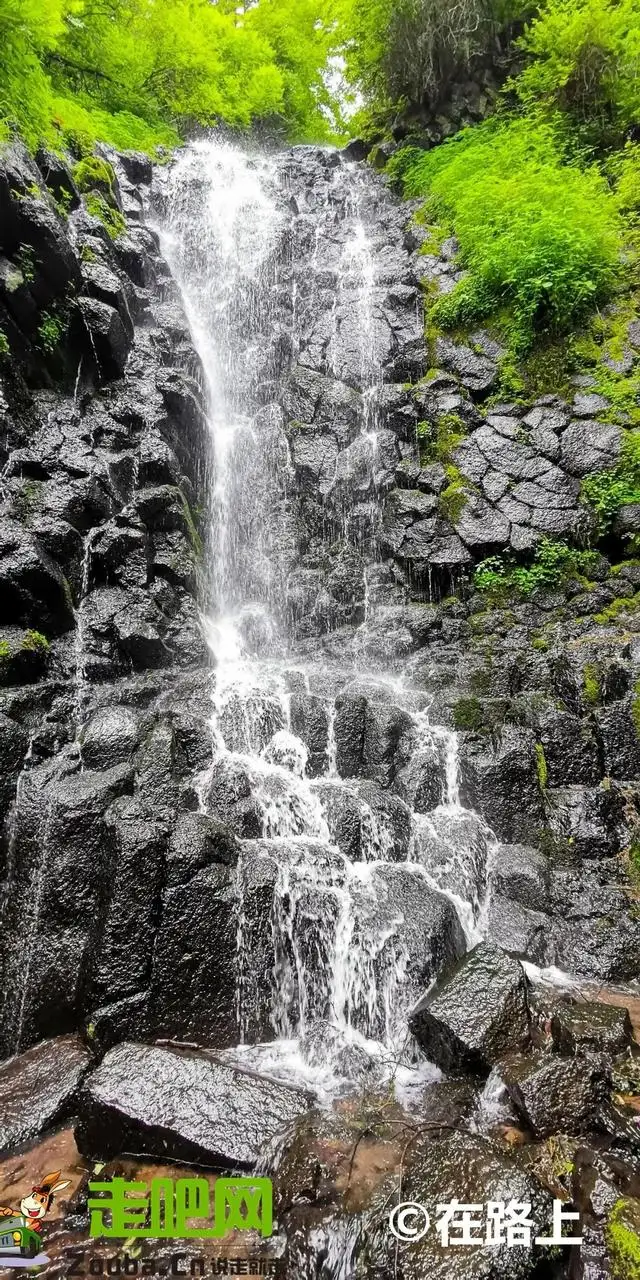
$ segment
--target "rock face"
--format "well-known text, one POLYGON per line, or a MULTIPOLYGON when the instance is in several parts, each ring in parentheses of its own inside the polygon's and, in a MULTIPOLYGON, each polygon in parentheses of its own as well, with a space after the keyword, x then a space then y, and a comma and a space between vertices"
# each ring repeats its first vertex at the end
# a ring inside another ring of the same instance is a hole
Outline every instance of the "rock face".
POLYGON ((0 1066, 0 1154, 3 1155, 14 1148, 33 1140, 74 1114, 82 1081, 90 1067, 91 1057, 78 1038, 69 1036, 41 1043, 19 1057, 8 1060, 0 1066))
POLYGON ((309 1105, 309 1098, 302 1092, 235 1068, 209 1057, 125 1042, 112 1049, 86 1081, 80 1102, 76 1138, 80 1151, 95 1158, 126 1152, 184 1161, 195 1161, 220 1168, 253 1167, 269 1142, 284 1131, 309 1105))
MULTIPOLYGON (((9 145, 0 150, 0 583, 1 1053, 8 1148, 73 1114, 87 1057, 71 1037, 80 1028, 98 1064, 83 1088, 77 1138, 92 1158, 124 1153, 252 1168, 269 1143, 307 1112, 307 1095, 210 1055, 152 1044, 171 1039, 268 1059, 294 1040, 310 1071, 336 1073, 347 1089, 378 1088, 389 1060, 411 1074, 417 1051, 454 1079, 423 1100, 429 1129, 403 1195, 537 1200, 540 1184, 488 1122, 500 1072, 512 1101, 499 1100, 533 1147, 562 1132, 587 1144, 606 1130, 623 1165, 637 1135, 630 1113, 635 1052, 624 1011, 560 1002, 538 1019, 520 959, 609 985, 637 981, 640 927, 635 907, 640 794, 638 719, 640 571, 626 550, 639 525, 634 503, 621 510, 604 548, 523 594, 474 571, 489 556, 528 566, 543 537, 580 550, 597 534, 580 482, 617 464, 624 437, 613 406, 587 387, 527 404, 499 402, 503 351, 487 331, 424 343, 422 280, 444 294, 462 278, 455 240, 424 254, 425 233, 361 156, 305 147, 251 160, 204 142, 156 168, 143 156, 111 154, 124 230, 114 237, 88 210, 63 159, 9 145), (36 1042, 63 1034, 55 1071, 52 1049, 36 1042)), ((285 1205, 291 1273, 316 1280, 335 1244, 323 1182, 327 1152, 297 1151, 303 1198, 285 1205), (301 1203, 318 1214, 318 1238, 294 1217, 301 1203)), ((455 1255, 460 1276, 528 1277, 538 1260, 513 1250, 503 1256, 455 1255)), ((419 1242, 402 1275, 451 1274, 452 1259, 419 1242)), ((349 1259, 354 1225, 341 1216, 338 1237, 349 1259)), ((603 1235, 595 1206, 587 1229, 603 1235)))
POLYGON ((410 1027, 429 1060, 448 1072, 459 1074, 466 1072, 487 1073, 506 1049, 527 1039, 529 1027, 526 979, 521 965, 496 948, 485 944, 474 948, 465 958, 451 976, 447 977, 418 1002, 410 1017, 410 1027))

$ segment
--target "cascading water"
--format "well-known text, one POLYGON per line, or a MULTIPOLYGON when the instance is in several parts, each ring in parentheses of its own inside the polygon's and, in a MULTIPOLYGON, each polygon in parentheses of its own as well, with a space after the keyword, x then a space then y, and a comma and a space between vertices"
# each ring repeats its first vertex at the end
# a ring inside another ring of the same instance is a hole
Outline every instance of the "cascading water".
POLYGON ((387 442, 383 411, 384 373, 378 350, 389 338, 379 306, 380 289, 389 285, 383 227, 376 230, 377 179, 365 169, 325 152, 314 188, 301 189, 296 174, 305 158, 305 148, 271 158, 250 157, 225 145, 202 141, 187 148, 165 177, 159 228, 163 250, 179 289, 204 370, 212 446, 209 549, 211 568, 206 628, 215 663, 212 767, 197 780, 200 804, 218 813, 226 804, 245 843, 238 870, 238 1048, 233 1051, 284 1075, 305 1073, 318 1083, 337 1082, 367 1064, 410 1077, 416 1049, 406 1055, 406 1012, 420 989, 403 902, 434 893, 454 902, 468 944, 481 935, 492 834, 459 804, 454 734, 429 723, 427 694, 413 691, 397 671, 370 673, 372 696, 400 708, 412 759, 440 760, 444 787, 429 807, 415 802, 406 847, 399 864, 392 819, 377 810, 341 758, 335 731, 340 697, 362 684, 368 627, 376 622, 376 547, 381 505, 377 489, 378 459, 387 442), (305 376, 333 379, 349 422, 321 481, 327 502, 326 543, 338 535, 361 567, 362 600, 349 660, 333 661, 292 627, 293 578, 314 573, 300 564, 301 514, 292 498, 294 473, 288 433, 300 427, 290 406, 283 413, 288 370, 295 361, 305 376), (246 993, 266 975, 251 972, 251 928, 244 902, 251 859, 274 867, 271 951, 270 1043, 255 1025, 246 993), (325 727, 325 744, 311 771, 308 747, 297 733, 291 706, 300 692, 312 699, 325 727), (345 804, 358 830, 359 856, 351 856, 335 829, 345 804))

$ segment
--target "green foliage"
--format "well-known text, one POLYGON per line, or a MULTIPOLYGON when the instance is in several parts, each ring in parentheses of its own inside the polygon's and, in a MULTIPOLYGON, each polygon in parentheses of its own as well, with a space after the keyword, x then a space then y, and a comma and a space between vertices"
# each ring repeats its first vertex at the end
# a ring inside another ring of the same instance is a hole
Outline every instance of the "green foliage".
POLYGON ((32 147, 50 131, 50 84, 43 66, 43 59, 64 34, 64 20, 67 15, 72 16, 76 6, 66 0, 0 0, 0 46, 2 50, 2 69, 0 73, 0 136, 6 137, 10 128, 17 128, 32 147))
POLYGON ((625 432, 619 461, 616 466, 606 471, 591 474, 583 479, 581 487, 582 498, 596 512, 598 524, 598 537, 606 534, 610 529, 617 514, 622 507, 631 503, 640 503, 640 432, 625 432))
POLYGON ((530 56, 530 60, 515 81, 515 89, 524 105, 566 112, 579 124, 587 124, 596 138, 619 136, 640 117, 640 78, 638 74, 638 61, 640 53, 640 0, 548 0, 521 39, 521 46, 530 56))
POLYGON ((481 731, 485 724, 485 717, 482 704, 476 697, 462 697, 454 705, 452 710, 454 729, 461 730, 481 731))
POLYGON ((535 742, 536 766, 537 776, 540 789, 543 793, 547 786, 548 778, 548 770, 543 745, 539 742, 535 742))
POLYGON ((512 593, 527 596, 538 587, 553 587, 574 576, 587 574, 597 556, 595 552, 579 551, 561 541, 543 538, 537 546, 532 563, 528 566, 516 564, 509 557, 493 556, 481 562, 475 570, 474 583, 477 589, 499 598, 512 593))
POLYGON ((89 213, 100 220, 105 227, 111 239, 115 240, 126 231, 126 222, 119 210, 111 206, 102 195, 92 192, 86 199, 86 206, 89 213))
POLYGON ((537 333, 566 331, 597 304, 612 296, 619 276, 620 229, 616 200, 598 170, 566 163, 552 126, 516 119, 505 121, 494 119, 459 134, 455 139, 425 153, 410 149, 408 161, 394 160, 393 172, 400 175, 406 197, 426 197, 429 216, 444 222, 459 239, 461 259, 469 275, 449 294, 438 300, 432 310, 433 321, 445 328, 472 323, 501 310, 512 350, 519 354, 529 349, 537 333))
POLYGON ((38 335, 38 344, 45 353, 51 354, 55 351, 60 340, 66 331, 68 322, 59 315, 44 311, 37 331, 38 335))
POLYGON ((6 335, 3 329, 0 327, 0 357, 8 355, 10 352, 10 346, 6 335))
POLYGON ((327 140, 341 127, 339 109, 324 74, 328 59, 342 44, 335 0, 264 0, 238 8, 231 0, 110 0, 97 5, 86 0, 0 0, 0 31, 4 59, 0 76, 0 118, 3 136, 15 126, 33 149, 42 139, 70 146, 81 156, 90 153, 97 140, 154 152, 157 147, 177 144, 180 130, 195 122, 214 127, 222 122, 245 129, 258 119, 275 121, 283 135, 327 140))
POLYGON ((452 0, 447 5, 437 0, 352 0, 346 7, 346 34, 351 37, 347 50, 348 66, 352 76, 362 90, 381 105, 406 101, 411 105, 438 104, 453 80, 467 73, 475 59, 495 46, 496 35, 523 11, 524 5, 516 0, 452 0))
POLYGON ((461 442, 465 438, 466 430, 464 423, 460 417, 454 413, 441 415, 436 424, 425 421, 418 422, 416 430, 421 463, 438 461, 447 462, 452 452, 461 442))

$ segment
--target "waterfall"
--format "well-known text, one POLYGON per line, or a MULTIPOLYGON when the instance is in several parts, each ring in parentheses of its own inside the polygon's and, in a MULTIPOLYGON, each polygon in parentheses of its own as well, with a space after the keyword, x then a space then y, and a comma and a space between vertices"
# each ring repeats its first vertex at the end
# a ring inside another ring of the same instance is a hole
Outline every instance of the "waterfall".
POLYGON ((403 708, 415 760, 437 757, 444 778, 441 799, 428 813, 414 812, 404 862, 398 864, 390 818, 376 812, 354 781, 340 776, 336 698, 365 677, 366 628, 377 623, 375 581, 381 503, 377 487, 378 452, 385 441, 384 375, 378 349, 388 338, 378 302, 386 271, 384 233, 376 229, 376 178, 363 166, 345 163, 337 153, 313 151, 319 174, 313 186, 301 189, 297 171, 305 165, 306 147, 265 159, 209 140, 188 146, 163 176, 158 219, 162 248, 180 294, 203 369, 211 437, 210 534, 210 600, 204 622, 215 665, 211 726, 214 759, 196 783, 202 809, 218 813, 223 802, 232 808, 244 846, 238 873, 238 1047, 233 1053, 286 1078, 304 1076, 329 1089, 356 1071, 370 1069, 409 1081, 426 1068, 407 1045, 406 1014, 419 992, 407 938, 406 912, 395 881, 400 873, 403 894, 443 896, 454 904, 469 945, 481 934, 492 842, 491 832, 460 805, 455 734, 430 722, 424 696, 396 671, 368 673, 381 700, 403 708), (327 544, 338 535, 361 568, 362 606, 349 665, 297 642, 290 604, 290 576, 298 569, 300 529, 295 503, 295 477, 283 406, 288 372, 294 362, 336 385, 351 417, 324 489, 330 508, 324 532, 327 544), (251 932, 244 896, 248 892, 245 855, 274 868, 270 972, 251 974, 251 932), (307 746, 292 728, 291 690, 300 688, 320 701, 326 724, 324 766, 313 780, 307 746), (362 856, 354 860, 343 851, 332 827, 332 806, 348 803, 358 814, 362 856), (271 1041, 251 1044, 251 982, 270 983, 271 1041))

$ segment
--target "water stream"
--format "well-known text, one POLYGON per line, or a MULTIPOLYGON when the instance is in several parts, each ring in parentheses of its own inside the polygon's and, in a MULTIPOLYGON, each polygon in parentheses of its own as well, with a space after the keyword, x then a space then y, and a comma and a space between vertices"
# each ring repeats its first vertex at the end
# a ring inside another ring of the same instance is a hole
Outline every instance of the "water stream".
POLYGON ((468 946, 482 935, 494 838, 480 819, 459 804, 456 734, 429 721, 428 695, 412 689, 405 672, 363 669, 367 628, 375 623, 376 604, 369 580, 375 575, 381 503, 376 488, 377 453, 384 432, 382 368, 376 354, 380 336, 379 279, 385 248, 376 219, 373 174, 332 155, 313 189, 299 187, 292 155, 254 158, 225 145, 202 141, 187 148, 166 175, 159 229, 164 253, 180 292, 204 371, 212 452, 210 505, 211 605, 205 623, 216 671, 211 724, 214 763, 197 781, 201 807, 216 810, 222 793, 242 807, 246 856, 274 866, 271 970, 257 979, 270 985, 270 1038, 259 1042, 245 998, 251 979, 251 932, 243 899, 246 871, 243 852, 238 875, 238 1019, 240 1044, 233 1053, 284 1077, 307 1078, 328 1091, 365 1065, 406 1082, 430 1069, 407 1039, 406 1014, 419 992, 403 903, 417 894, 445 896, 454 904, 468 946), (295 645, 286 587, 297 558, 290 501, 294 475, 281 404, 287 372, 295 359, 353 389, 359 419, 327 482, 340 535, 363 563, 364 617, 356 629, 351 662, 333 661, 295 645), (336 719, 339 697, 368 680, 381 705, 392 704, 407 716, 414 757, 442 761, 442 793, 429 812, 415 813, 399 869, 390 816, 376 810, 352 778, 340 777, 336 719), (308 748, 292 728, 292 690, 319 698, 327 725, 324 766, 310 777, 308 748), (348 856, 332 832, 332 815, 346 802, 360 813, 360 857, 348 856))

